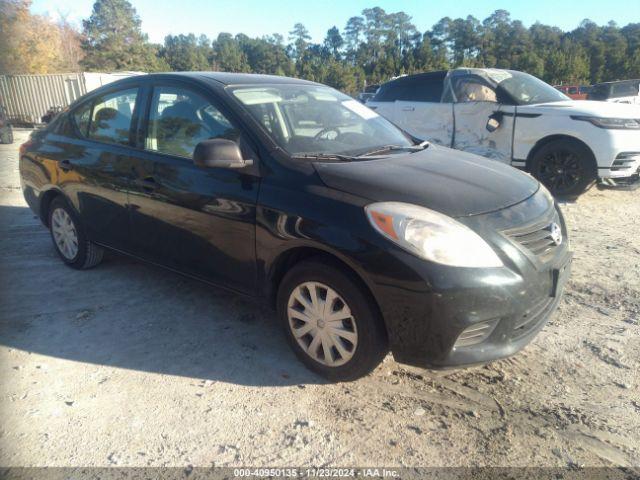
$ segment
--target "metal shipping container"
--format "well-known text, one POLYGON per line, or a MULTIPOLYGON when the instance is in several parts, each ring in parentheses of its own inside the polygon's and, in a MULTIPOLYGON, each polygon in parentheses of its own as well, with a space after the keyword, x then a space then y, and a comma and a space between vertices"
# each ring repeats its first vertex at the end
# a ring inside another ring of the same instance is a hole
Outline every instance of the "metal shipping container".
POLYGON ((139 72, 120 72, 116 73, 81 73, 59 74, 25 75, 0 75, 0 105, 4 107, 11 122, 32 124, 39 123, 42 116, 53 106, 60 106, 65 107, 87 92, 118 79, 141 73, 139 72))

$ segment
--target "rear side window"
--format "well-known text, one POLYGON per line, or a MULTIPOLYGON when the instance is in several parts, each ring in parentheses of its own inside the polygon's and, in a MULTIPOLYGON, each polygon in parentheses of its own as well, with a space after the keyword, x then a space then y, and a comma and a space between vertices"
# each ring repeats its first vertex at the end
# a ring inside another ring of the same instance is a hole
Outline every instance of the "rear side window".
POLYGON ((73 114, 73 120, 78 130, 83 136, 87 136, 90 122, 91 114, 91 109, 93 103, 89 102, 75 110, 73 114))
POLYGON ((398 79, 382 86, 372 101, 384 102, 403 101, 425 102, 440 103, 443 91, 445 72, 440 74, 412 76, 398 79))
POLYGON ((92 139, 104 142, 126 145, 129 145, 129 141, 133 115, 137 97, 138 89, 129 89, 100 97, 95 101, 91 117, 88 136, 92 139))

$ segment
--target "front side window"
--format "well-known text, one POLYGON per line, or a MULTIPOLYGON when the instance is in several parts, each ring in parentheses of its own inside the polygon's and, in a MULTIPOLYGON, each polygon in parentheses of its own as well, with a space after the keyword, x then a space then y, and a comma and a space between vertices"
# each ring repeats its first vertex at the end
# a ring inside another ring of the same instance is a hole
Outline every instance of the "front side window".
POLYGON ((240 136, 239 132, 223 114, 205 98, 191 91, 180 88, 168 87, 154 88, 152 99, 147 137, 145 143, 146 149, 172 155, 191 158, 197 144, 208 139, 223 138, 238 141, 240 136))
POLYGON ((480 79, 472 76, 461 78, 454 82, 453 88, 454 88, 455 97, 458 103, 483 102, 497 102, 497 96, 494 89, 480 79))
POLYGON ((529 105, 565 101, 570 99, 559 90, 531 75, 517 71, 494 69, 458 69, 450 71, 445 82, 445 101, 464 102, 495 102, 512 105, 529 105))
POLYGON ((414 144, 402 131, 372 110, 353 99, 331 88, 311 85, 290 84, 292 85, 264 85, 253 87, 238 87, 231 90, 232 95, 266 131, 281 148, 293 156, 303 154, 328 154, 357 155, 386 146, 409 147, 414 144))
MULTIPOLYGON (((104 142, 126 145, 129 145, 130 134, 134 109, 135 107, 138 89, 134 88, 102 96, 95 101, 91 117, 88 136, 92 139, 104 142)), ((78 127, 81 128, 81 124, 77 121, 78 127)), ((82 117, 78 120, 82 123, 82 117)))

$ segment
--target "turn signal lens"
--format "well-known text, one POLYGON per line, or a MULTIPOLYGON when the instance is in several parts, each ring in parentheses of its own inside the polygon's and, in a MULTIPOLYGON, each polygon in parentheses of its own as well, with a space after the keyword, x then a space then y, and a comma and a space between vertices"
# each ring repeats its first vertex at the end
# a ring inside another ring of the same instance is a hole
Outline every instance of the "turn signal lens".
POLYGON ((398 237, 393 227, 393 217, 390 215, 388 215, 374 211, 371 211, 370 215, 375 224, 382 232, 386 234, 393 239, 397 240, 398 237))

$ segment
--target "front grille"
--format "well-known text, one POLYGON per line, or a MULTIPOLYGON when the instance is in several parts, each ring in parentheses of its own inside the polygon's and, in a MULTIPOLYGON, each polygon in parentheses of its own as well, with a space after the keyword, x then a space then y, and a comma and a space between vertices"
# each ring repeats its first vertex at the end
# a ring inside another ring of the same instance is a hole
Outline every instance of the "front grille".
POLYGON ((560 226, 559 214, 554 210, 552 215, 544 220, 530 225, 509 230, 504 232, 507 236, 530 252, 543 262, 545 262, 552 258, 556 250, 559 246, 553 238, 552 233, 552 225, 560 226))

